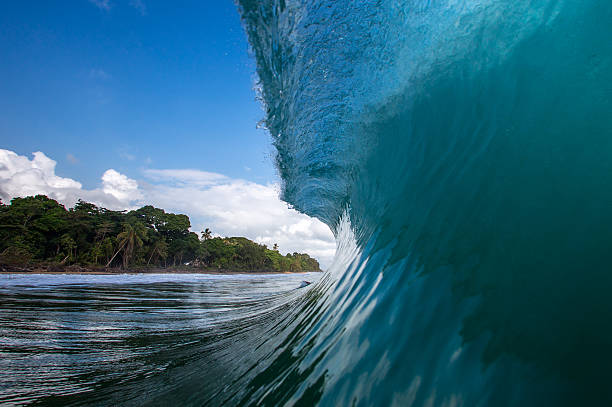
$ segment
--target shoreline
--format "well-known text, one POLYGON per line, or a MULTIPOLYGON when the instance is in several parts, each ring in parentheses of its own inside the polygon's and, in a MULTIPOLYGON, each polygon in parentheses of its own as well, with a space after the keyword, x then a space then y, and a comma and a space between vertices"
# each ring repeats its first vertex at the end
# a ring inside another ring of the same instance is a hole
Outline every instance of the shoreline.
POLYGON ((0 275, 12 275, 16 274, 23 275, 135 275, 158 274, 193 274, 216 275, 280 275, 299 274, 314 273, 309 271, 293 272, 267 272, 231 271, 225 272, 203 271, 187 271, 182 270, 178 271, 163 271, 141 272, 128 271, 108 272, 86 271, 82 272, 60 271, 12 271, 0 272, 0 275))

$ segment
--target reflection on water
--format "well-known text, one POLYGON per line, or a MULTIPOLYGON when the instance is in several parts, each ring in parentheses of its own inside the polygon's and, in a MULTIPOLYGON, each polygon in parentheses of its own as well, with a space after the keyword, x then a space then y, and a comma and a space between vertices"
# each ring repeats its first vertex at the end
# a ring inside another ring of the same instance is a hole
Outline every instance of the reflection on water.
POLYGON ((214 397, 215 380, 221 380, 227 372, 210 370, 241 366, 251 356, 248 348, 240 347, 242 354, 228 354, 228 347, 235 341, 250 337, 257 338, 257 331, 274 322, 283 308, 292 307, 302 294, 313 287, 298 288, 302 280, 318 281, 320 273, 290 275, 175 275, 171 274, 137 275, 0 275, 0 403, 21 404, 32 402, 47 404, 137 404, 150 403, 169 398, 202 404, 214 397), (224 360, 224 365, 214 363, 214 359, 224 360))

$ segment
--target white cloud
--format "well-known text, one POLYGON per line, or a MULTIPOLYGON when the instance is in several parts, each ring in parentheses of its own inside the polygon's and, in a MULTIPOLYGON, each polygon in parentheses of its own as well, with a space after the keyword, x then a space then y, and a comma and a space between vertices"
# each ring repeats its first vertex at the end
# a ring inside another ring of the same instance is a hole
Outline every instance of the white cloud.
POLYGON ((243 180, 229 178, 220 174, 194 170, 144 170, 145 176, 158 183, 153 184, 143 183, 141 185, 146 201, 167 209, 188 214, 192 220, 193 230, 200 230, 209 226, 214 232, 228 236, 245 236, 270 247, 277 242, 282 252, 306 252, 316 257, 325 265, 329 265, 335 253, 335 241, 329 228, 321 222, 290 208, 278 198, 278 185, 263 185, 243 180))
POLYGON ((0 196, 7 203, 12 197, 45 194, 71 207, 80 198, 110 209, 129 209, 146 204, 150 204, 168 211, 188 214, 192 221, 192 230, 199 231, 206 227, 212 229, 214 233, 225 236, 244 236, 271 247, 276 242, 282 252, 306 252, 317 258, 324 267, 330 264, 335 252, 335 242, 329 228, 321 222, 291 209, 278 198, 278 186, 274 184, 263 185, 248 181, 228 177, 221 174, 190 169, 148 169, 143 171, 145 180, 138 182, 110 168, 102 175, 100 187, 92 190, 83 189, 80 183, 72 179, 55 176, 56 162, 41 152, 35 153, 32 160, 9 151, 0 149, 0 196))
POLYGON ((137 182, 118 172, 113 169, 109 169, 102 175, 102 190, 107 194, 111 195, 124 202, 128 202, 140 199, 142 196, 138 190, 138 186, 137 182))
POLYGON ((138 194, 128 197, 126 193, 132 184, 122 179, 123 175, 115 172, 102 181, 102 189, 84 190, 81 183, 69 178, 58 177, 55 173, 56 162, 41 152, 34 152, 32 160, 8 150, 0 149, 0 198, 7 203, 14 197, 19 197, 43 194, 59 201, 66 205, 71 206, 79 199, 83 199, 111 209, 123 209, 131 207, 135 204, 135 200, 139 198, 138 194))
POLYGON ((77 190, 81 188, 81 184, 71 179, 59 177, 55 175, 55 169, 56 163, 41 152, 34 152, 32 161, 24 156, 20 156, 11 151, 0 149, 0 196, 3 200, 7 200, 15 196, 32 195, 44 191, 63 200, 73 190, 77 190))
POLYGON ((230 179, 229 178, 221 174, 191 169, 167 169, 163 170, 155 169, 148 169, 143 171, 145 176, 150 179, 158 182, 185 185, 209 186, 225 182, 230 179))

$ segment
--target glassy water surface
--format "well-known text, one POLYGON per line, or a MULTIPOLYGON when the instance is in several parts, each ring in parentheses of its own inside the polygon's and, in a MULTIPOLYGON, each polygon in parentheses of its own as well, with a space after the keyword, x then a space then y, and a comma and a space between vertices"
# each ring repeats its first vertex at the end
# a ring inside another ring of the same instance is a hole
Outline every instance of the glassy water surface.
POLYGON ((0 275, 0 404, 135 404, 155 403, 159 391, 168 391, 168 397, 189 402, 185 395, 172 394, 178 383, 184 383, 182 374, 175 375, 184 365, 193 366, 187 375, 201 378, 201 386, 188 386, 198 405, 214 395, 207 390, 213 376, 206 368, 209 360, 224 354, 224 347, 265 323, 312 286, 300 288, 302 280, 313 282, 319 280, 319 272, 293 275, 215 275, 189 274, 105 275, 0 275))

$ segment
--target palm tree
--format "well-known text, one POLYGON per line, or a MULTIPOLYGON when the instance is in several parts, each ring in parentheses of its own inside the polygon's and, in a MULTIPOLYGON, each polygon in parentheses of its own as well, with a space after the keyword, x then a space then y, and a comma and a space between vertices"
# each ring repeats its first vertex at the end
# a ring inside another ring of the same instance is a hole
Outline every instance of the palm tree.
POLYGON ((60 264, 64 264, 67 260, 73 260, 73 262, 76 258, 76 253, 77 245, 73 238, 71 237, 67 234, 66 234, 62 236, 61 241, 61 245, 63 246, 67 253, 66 257, 62 260, 60 264))
POLYGON ((96 240, 99 241, 103 241, 108 233, 112 231, 113 225, 113 223, 109 222, 105 222, 101 224, 97 227, 96 234, 96 240))
POLYGON ((141 248, 143 245, 143 239, 146 239, 146 228, 142 223, 138 222, 133 224, 127 223, 124 224, 123 231, 117 235, 118 249, 117 251, 106 265, 107 268, 119 252, 123 251, 123 268, 127 269, 128 265, 134 254, 135 249, 141 248))
POLYGON ((206 241, 207 240, 211 238, 212 236, 211 232, 209 228, 206 228, 205 230, 201 232, 202 240, 206 241))
POLYGON ((161 239, 156 241, 153 246, 151 253, 147 262, 147 267, 154 256, 155 254, 156 260, 159 256, 160 257, 164 260, 167 256, 167 252, 168 246, 165 240, 165 239, 161 238, 161 239))

